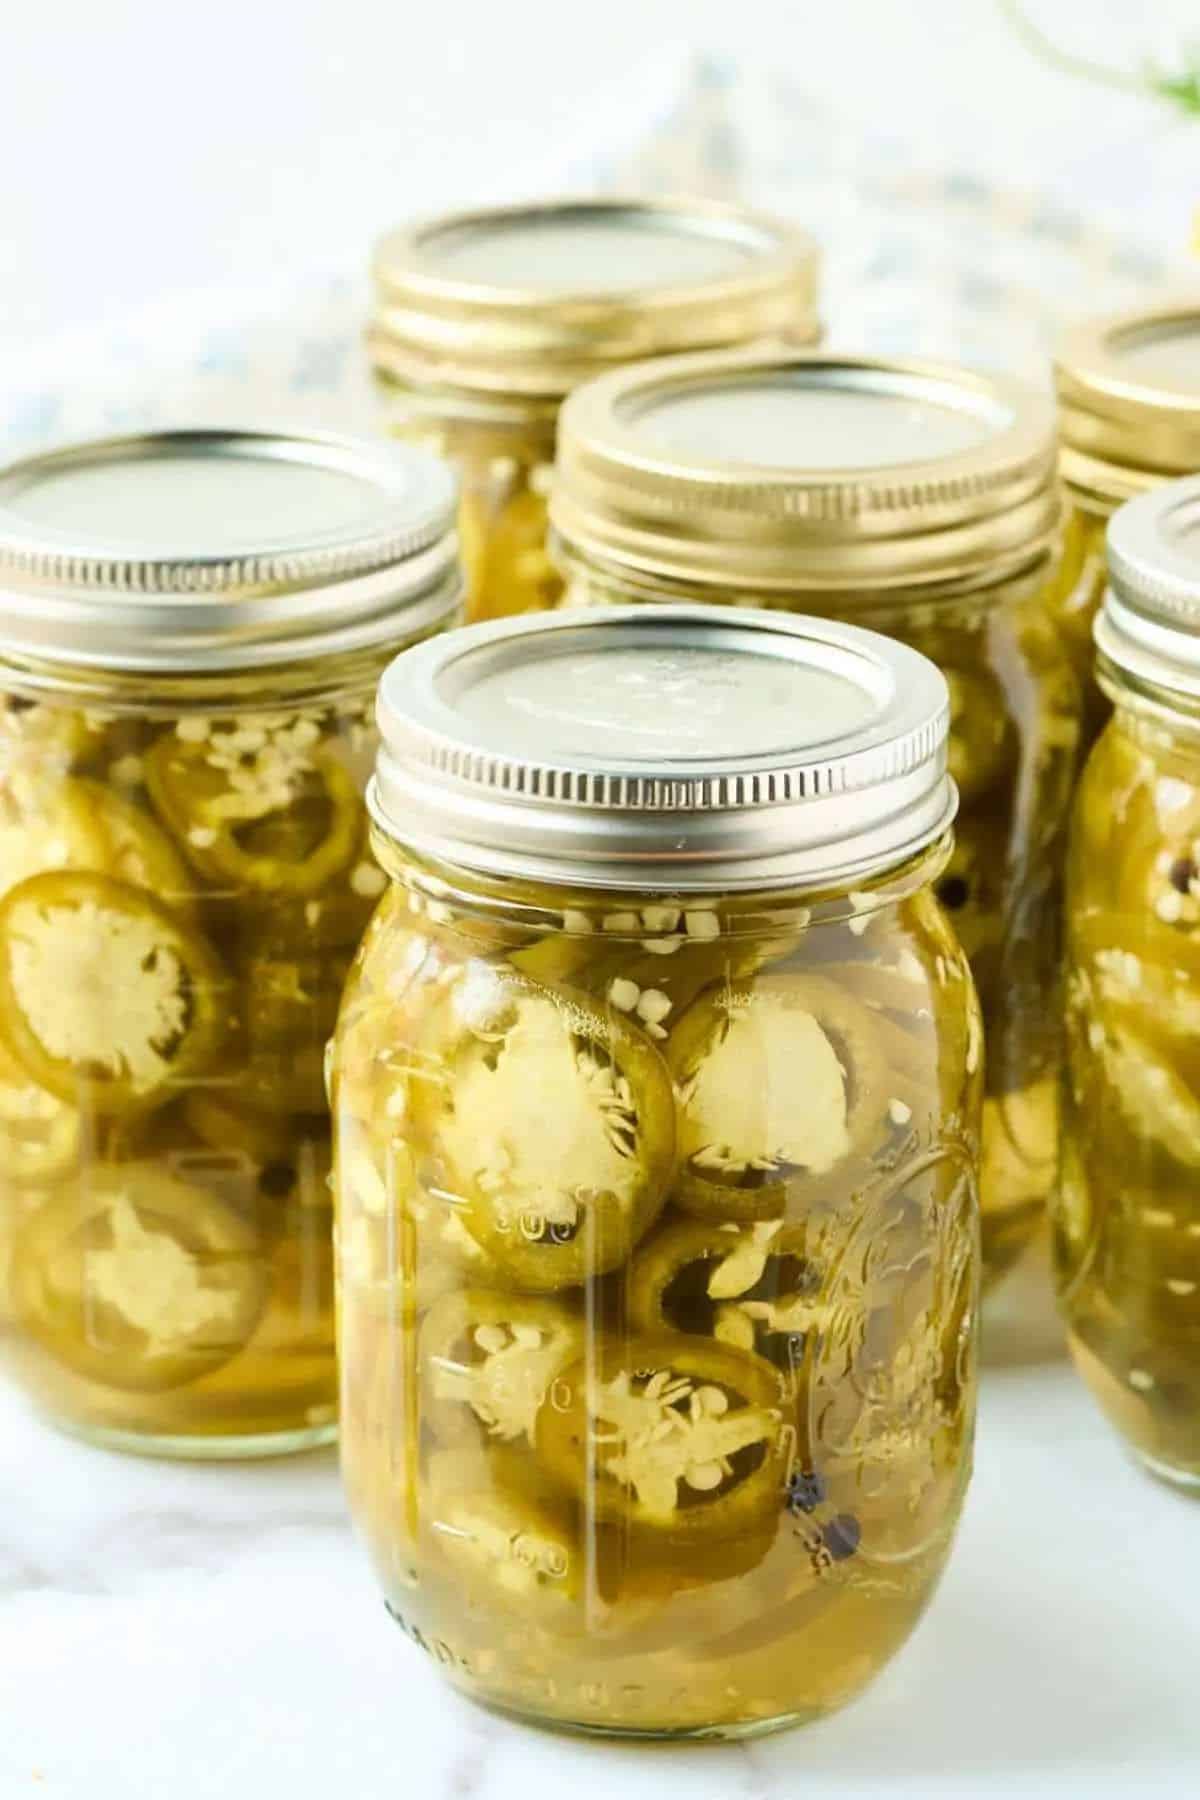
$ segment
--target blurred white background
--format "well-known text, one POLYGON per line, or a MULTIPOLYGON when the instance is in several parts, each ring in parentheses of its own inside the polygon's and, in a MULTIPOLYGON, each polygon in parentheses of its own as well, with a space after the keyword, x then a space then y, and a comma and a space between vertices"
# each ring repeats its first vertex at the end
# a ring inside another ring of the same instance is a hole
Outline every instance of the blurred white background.
MULTIPOLYGON (((148 300, 217 282, 361 265, 370 239, 393 218, 443 204, 552 187, 589 150, 637 137, 697 48, 789 71, 799 90, 836 111, 843 127, 884 128, 928 162, 974 169, 1021 186, 1039 185, 1117 226, 1149 213, 1152 229, 1183 244, 1191 225, 1177 195, 1157 191, 1165 142, 1200 200, 1200 126, 1146 100, 1073 80, 1030 56, 993 0, 515 0, 189 0, 13 0, 4 17, 0 145, 0 341, 15 344, 66 326, 106 322, 148 300)), ((1028 12, 1067 49, 1133 69, 1147 54, 1177 61, 1189 27, 1200 40, 1196 0, 1028 0, 1028 12)))

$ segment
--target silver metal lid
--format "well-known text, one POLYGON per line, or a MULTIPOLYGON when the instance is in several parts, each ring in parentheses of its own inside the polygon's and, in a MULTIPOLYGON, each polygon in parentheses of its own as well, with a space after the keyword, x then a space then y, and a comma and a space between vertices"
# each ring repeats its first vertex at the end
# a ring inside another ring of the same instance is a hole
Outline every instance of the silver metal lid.
POLYGON ((232 670, 308 659, 392 643, 450 616, 459 602, 454 476, 424 451, 340 436, 199 429, 95 440, 33 456, 0 470, 0 655, 46 663, 134 672, 232 670))
POLYGON ((1075 493, 1108 509, 1167 479, 1186 476, 1200 464, 1200 294, 1162 295, 1152 305, 1078 324, 1068 332, 1058 347, 1055 370, 1060 406, 1063 475, 1075 493))
POLYGON ((1125 504, 1113 515, 1108 528, 1108 560, 1111 585, 1094 629, 1102 659, 1136 685, 1177 692, 1189 699, 1200 698, 1200 477, 1190 477, 1158 486, 1125 504))
POLYGON ((575 390, 562 411, 549 515, 563 557, 633 576, 800 597, 851 594, 998 581, 1043 557, 1061 525, 1054 410, 1047 398, 1015 381, 942 364, 778 348, 638 363, 575 390))
POLYGON ((785 336, 802 343, 816 337, 817 249, 812 239, 789 222, 709 200, 607 196, 544 200, 436 217, 393 231, 378 244, 374 260, 376 303, 367 341, 378 371, 404 383, 474 395, 547 402, 560 399, 579 382, 631 359, 785 336))
POLYGON ((489 622, 425 643, 398 656, 384 674, 377 703, 382 743, 369 802, 381 832, 406 847, 468 869, 577 885, 686 891, 837 884, 902 862, 946 830, 957 802, 946 768, 948 693, 942 674, 922 655, 878 634, 840 623, 758 610, 675 604, 568 612, 489 622))

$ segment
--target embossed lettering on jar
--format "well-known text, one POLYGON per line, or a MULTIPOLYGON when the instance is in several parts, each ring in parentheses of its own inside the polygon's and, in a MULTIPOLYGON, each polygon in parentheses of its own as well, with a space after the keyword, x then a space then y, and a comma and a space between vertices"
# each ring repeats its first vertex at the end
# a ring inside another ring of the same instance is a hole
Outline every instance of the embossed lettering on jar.
POLYGON ((1115 508, 1168 479, 1187 475, 1200 465, 1200 305, 1177 302, 1089 321, 1065 334, 1056 358, 1062 444, 1061 466, 1070 506, 1061 569, 1049 597, 1080 672, 1084 695, 1086 733, 1090 741, 1106 721, 1107 700, 1092 678, 1092 628, 1106 584, 1105 532, 1115 508))
POLYGON ((700 599, 845 618, 897 637, 938 663, 951 694, 950 768, 960 793, 955 848, 939 882, 939 895, 970 960, 983 1007, 987 1051, 981 1188, 985 1278, 998 1276, 1031 1240, 1054 1182, 1058 1138, 1060 894, 1069 804, 1076 766, 1080 705, 1077 673, 1045 599, 1057 570, 1060 518, 1053 411, 1047 400, 1018 384, 949 367, 811 353, 676 358, 614 374, 577 391, 564 410, 551 518, 569 605, 700 599))
POLYGON ((369 850, 363 792, 374 756, 373 689, 384 661, 454 617, 461 594, 453 547, 454 480, 423 454, 340 440, 209 431, 100 441, 36 457, 0 472, 0 1307, 6 1353, 19 1378, 52 1420, 114 1447, 208 1456, 276 1452, 329 1438, 335 1417, 329 1124, 322 1061, 345 973, 385 880, 369 850))
POLYGON ((1162 486, 1118 510, 1108 531, 1112 586, 1097 624, 1098 678, 1115 711, 1090 757, 1078 794, 1068 878, 1068 1073, 1063 1168, 1054 1224, 1060 1295, 1077 1364, 1111 1421, 1152 1470, 1186 1485, 1200 1486, 1200 1066, 1196 1050, 1200 1003, 1200 554, 1200 482, 1194 479, 1162 486))
POLYGON ((526 1717, 606 1733, 732 1736, 814 1718, 853 1697, 900 1647, 925 1606, 947 1557, 969 1471, 974 1403, 980 1023, 969 969, 934 895, 950 851, 946 684, 925 659, 876 635, 817 621, 685 606, 483 624, 398 658, 381 685, 383 748, 371 799, 377 851, 393 878, 349 979, 333 1056, 344 1468, 354 1512, 399 1625, 468 1694, 526 1717))
POLYGON ((546 551, 546 501, 559 405, 577 382, 638 357, 779 339, 802 343, 816 338, 816 251, 811 239, 785 222, 714 202, 579 198, 442 216, 393 232, 380 242, 374 258, 375 306, 367 343, 387 424, 400 435, 423 442, 454 462, 463 484, 460 529, 469 587, 469 615, 481 619, 549 608, 558 601, 562 583, 546 551))

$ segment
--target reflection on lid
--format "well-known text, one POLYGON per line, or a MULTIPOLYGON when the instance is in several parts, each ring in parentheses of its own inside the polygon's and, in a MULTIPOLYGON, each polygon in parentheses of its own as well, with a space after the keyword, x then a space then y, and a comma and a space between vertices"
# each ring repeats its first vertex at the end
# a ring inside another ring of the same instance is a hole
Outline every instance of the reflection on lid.
POLYGON ((769 381, 750 377, 736 384, 675 390, 641 408, 628 410, 647 444, 725 464, 743 463, 809 470, 896 466, 952 456, 979 446, 1011 419, 1011 410, 981 402, 979 395, 947 392, 939 399, 855 381, 851 372, 814 370, 810 378, 799 370, 769 381))
POLYGON ((668 211, 579 207, 551 212, 534 210, 435 225, 418 239, 420 262, 434 273, 464 284, 545 292, 623 295, 650 287, 679 286, 723 279, 775 250, 775 242, 761 230, 668 211))

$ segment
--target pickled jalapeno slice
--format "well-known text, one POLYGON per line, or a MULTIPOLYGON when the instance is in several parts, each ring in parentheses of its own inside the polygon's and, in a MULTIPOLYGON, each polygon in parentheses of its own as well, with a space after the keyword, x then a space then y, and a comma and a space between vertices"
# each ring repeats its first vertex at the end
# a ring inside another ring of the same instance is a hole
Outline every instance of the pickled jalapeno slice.
POLYGON ((1200 942, 1193 946, 1186 934, 1169 931, 1153 919, 1126 914, 1098 906, 1076 914, 1069 923, 1075 966, 1095 971, 1112 994, 1156 1012, 1170 986, 1184 987, 1188 982, 1200 980, 1200 942))
POLYGON ((481 1432, 491 1441, 533 1441, 537 1413, 558 1373, 582 1351, 582 1326, 575 1316, 554 1300, 477 1290, 467 1290, 445 1295, 431 1307, 421 1327, 419 1349, 425 1398, 424 1419, 442 1442, 478 1442, 481 1432))
POLYGON ((1098 910, 1071 921, 1073 973, 1068 983, 1068 1023, 1073 1014, 1086 1014, 1094 1037, 1112 1014, 1127 1024, 1136 1020, 1136 1029, 1156 1057, 1166 1059, 1200 1087, 1200 944, 1193 944, 1186 936, 1173 934, 1153 922, 1098 910))
POLYGON ((86 808, 103 844, 103 871, 116 879, 147 890, 176 908, 193 909, 196 887, 188 867, 165 832, 145 810, 97 782, 79 780, 73 784, 78 798, 86 808))
POLYGON ((1152 919, 1174 939, 1200 939, 1200 819, 1192 818, 1192 832, 1168 834, 1158 829, 1149 840, 1123 844, 1118 896, 1121 906, 1134 919, 1152 919))
POLYGON ((82 1118, 78 1111, 36 1084, 5 1048, 0 1044, 0 1181, 7 1186, 45 1186, 62 1178, 78 1164, 83 1146, 82 1118))
POLYGON ((14 1246, 12 1282, 20 1321, 60 1362, 91 1379, 122 1391, 172 1390, 203 1377, 234 1357, 252 1335, 267 1298, 269 1274, 253 1230, 235 1211, 205 1189, 177 1179, 156 1163, 93 1167, 86 1180, 66 1186, 29 1220, 14 1246))
POLYGON ((674 1166, 675 1117, 669 1074, 654 1044, 620 1014, 602 1011, 587 995, 473 962, 450 992, 445 1022, 444 1071, 437 1083, 421 1083, 413 1108, 415 1131, 429 1147, 438 1191, 493 1259, 500 1279, 524 1290, 550 1292, 618 1268, 660 1212, 674 1166))
POLYGON ((546 499, 536 491, 526 486, 497 504, 490 495, 464 494, 459 516, 460 539, 471 601, 470 618, 480 620, 548 609, 557 603, 563 583, 545 546, 548 528, 546 499))
MULTIPOLYGON (((567 982, 628 1013, 656 1041, 666 1040, 670 1022, 706 988, 726 978, 747 978, 769 953, 760 942, 750 937, 735 944, 719 941, 719 917, 706 906, 686 909, 677 904, 661 903, 636 909, 619 907, 596 918, 591 930, 556 930, 509 953, 508 962, 523 973, 545 982, 567 982)), ((579 919, 588 927, 588 916, 580 912, 579 919)))
POLYGON ((308 715, 271 715, 221 721, 187 717, 155 743, 146 758, 146 777, 153 804, 198 871, 215 884, 286 896, 313 895, 356 860, 363 838, 361 796, 350 772, 322 742, 319 724, 308 715))
POLYGON ((303 898, 279 895, 261 914, 246 919, 240 935, 241 949, 247 958, 260 954, 278 960, 333 951, 356 951, 381 894, 386 887, 386 876, 364 853, 363 859, 352 867, 347 881, 338 880, 317 894, 303 898))
POLYGON ((1061 633, 1069 653, 1087 678, 1091 675, 1093 653, 1092 622, 1105 588, 1107 514, 1088 512, 1076 502, 1068 511, 1055 578, 1045 595, 1045 604, 1061 633))
POLYGON ((822 1281, 821 1268, 807 1255, 810 1234, 804 1225, 788 1226, 776 1219, 740 1225, 699 1220, 681 1220, 661 1227, 636 1253, 630 1276, 629 1303, 631 1317, 640 1330, 650 1333, 672 1330, 713 1337, 736 1348, 787 1358, 786 1340, 805 1335, 822 1322, 817 1299, 822 1281))
POLYGON ((839 960, 823 965, 822 977, 848 989, 853 996, 874 1013, 881 1010, 910 1020, 914 1014, 930 1008, 933 970, 928 968, 911 948, 906 946, 888 962, 874 954, 859 961, 839 960))
POLYGON ((681 1168, 674 1199, 687 1211, 729 1220, 778 1219, 796 1197, 870 1146, 886 1115, 885 1072, 872 1015, 846 991, 818 976, 776 972, 747 983, 726 983, 708 990, 678 1019, 665 1049, 680 1100, 679 1149, 681 1168))
POLYGON ((334 1028, 343 984, 353 956, 346 951, 315 956, 284 959, 251 958, 244 970, 241 986, 241 1007, 246 1056, 244 1077, 247 1100, 261 1109, 319 1113, 325 1106, 324 1062, 325 1045, 334 1028))
POLYGON ((107 843, 90 805, 85 784, 71 779, 50 779, 43 771, 35 776, 0 779, 0 892, 40 873, 77 868, 101 869, 106 865, 107 843))
POLYGON ((982 1183, 989 1184, 991 1192, 1013 1196, 1012 1204, 1019 1204, 1024 1197, 1048 1194, 1057 1170, 1059 1139, 1059 1090, 1056 1073, 1031 1082, 1027 1087, 987 1096, 983 1103, 981 1122, 981 1151, 982 1183))
POLYGON ((593 1353, 568 1366, 556 1380, 538 1414, 535 1445, 549 1472, 602 1519, 618 1520, 632 1529, 681 1546, 742 1532, 780 1505, 785 1471, 781 1454, 784 1390, 779 1372, 762 1358, 722 1345, 668 1335, 623 1341, 600 1339, 593 1353))
POLYGON ((1154 1144, 1186 1169, 1200 1169, 1200 1095, 1163 1054, 1143 1019, 1111 1009, 1092 1046, 1103 1072, 1104 1087, 1129 1132, 1154 1144))
MULTIPOLYGON (((498 1273, 491 1258, 463 1224, 459 1210, 419 1182, 413 1150, 386 1109, 386 1103, 367 1123, 345 1112, 338 1119, 338 1155, 342 1192, 353 1197, 354 1205, 343 1207, 338 1220, 338 1256, 344 1290, 381 1291, 398 1282, 403 1312, 421 1312, 444 1294, 465 1286, 495 1285, 498 1273)), ((405 1099, 403 1087, 392 1087, 389 1099, 405 1099)))
POLYGON ((265 1165, 282 1164, 289 1158, 297 1135, 297 1120, 279 1113, 257 1109, 220 1087, 197 1086, 184 1098, 183 1111, 187 1124, 203 1142, 214 1149, 237 1152, 265 1165))
POLYGON ((1016 739, 1004 694, 995 676, 983 666, 969 671, 943 667, 950 693, 950 734, 948 742, 948 768, 965 803, 997 784, 1012 768, 1016 759, 1016 739))
POLYGON ((1067 1136, 1063 1142, 1056 1187, 1051 1203, 1051 1224, 1054 1236, 1056 1269, 1065 1286, 1064 1299, 1077 1286, 1090 1264, 1089 1247, 1094 1244, 1097 1210, 1079 1146, 1067 1136))
MULTIPOLYGON (((1157 804, 1158 772, 1145 751, 1118 732, 1104 732, 1091 753, 1078 788, 1073 836, 1077 852, 1086 844, 1088 857, 1086 892, 1090 903, 1125 908, 1122 884, 1130 866, 1143 870, 1161 847, 1162 833, 1157 804)), ((1196 792, 1190 780, 1173 780, 1165 787, 1173 802, 1171 828, 1177 838, 1200 826, 1196 792)), ((1146 909, 1145 889, 1133 883, 1131 913, 1138 916, 1146 909)))
POLYGON ((63 1100, 76 1101, 83 1091, 97 1111, 113 1113, 158 1103, 169 1089, 204 1072, 220 1048, 225 1029, 224 972, 205 939, 143 890, 105 876, 80 871, 35 876, 12 889, 0 902, 0 1036, 20 1064, 40 1086, 63 1100))
POLYGON ((527 1456, 500 1448, 490 1451, 484 1460, 476 1450, 442 1450, 429 1460, 425 1513, 428 1531, 440 1557, 479 1599, 507 1602, 519 1616, 540 1615, 576 1601, 582 1591, 586 1551, 564 1506, 531 1488, 527 1456))
POLYGON ((103 732, 102 722, 76 708, 42 704, 12 692, 0 697, 0 765, 8 775, 30 773, 55 779, 64 775, 103 732))

